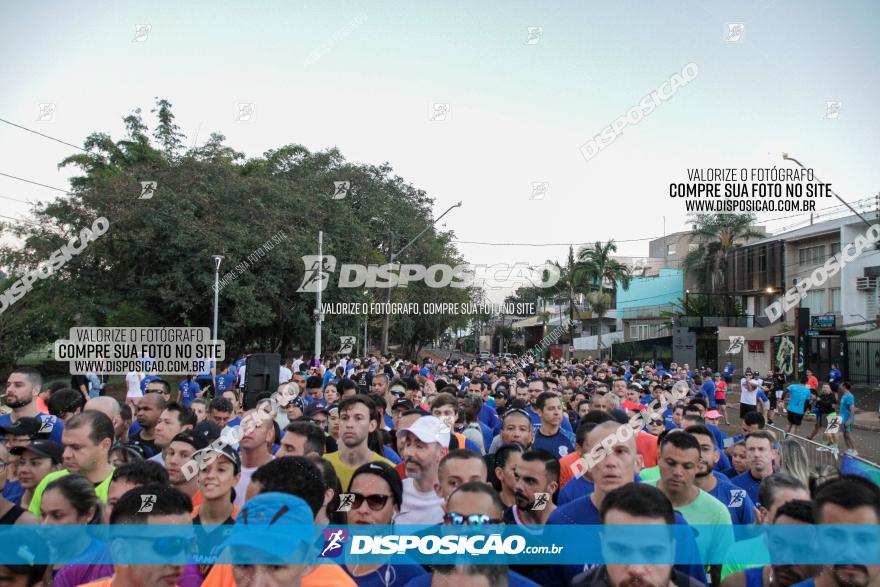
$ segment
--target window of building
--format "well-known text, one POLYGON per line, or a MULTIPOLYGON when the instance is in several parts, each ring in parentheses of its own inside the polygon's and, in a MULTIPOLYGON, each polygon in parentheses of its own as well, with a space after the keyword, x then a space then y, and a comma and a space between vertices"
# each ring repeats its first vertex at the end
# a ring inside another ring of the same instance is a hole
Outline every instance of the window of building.
POLYGON ((815 265, 823 263, 825 259, 824 256, 824 245, 818 245, 816 246, 800 248, 798 252, 799 254, 799 265, 815 265))
POLYGON ((841 248, 841 243, 839 242, 835 242, 831 244, 831 247, 830 256, 833 256, 839 252, 840 252, 841 248))
POLYGON ((688 246, 688 251, 690 252, 696 250, 700 248, 700 244, 696 243, 690 243, 688 246))
POLYGON ((676 244, 668 244, 667 247, 667 256, 672 256, 676 254, 676 244))
POLYGON ((841 314, 841 288, 830 288, 829 291, 829 312, 835 314, 841 314))
POLYGON ((826 290, 822 289, 823 290, 814 290, 808 291, 802 303, 802 307, 811 309, 810 310, 811 315, 825 314, 825 304, 826 290))

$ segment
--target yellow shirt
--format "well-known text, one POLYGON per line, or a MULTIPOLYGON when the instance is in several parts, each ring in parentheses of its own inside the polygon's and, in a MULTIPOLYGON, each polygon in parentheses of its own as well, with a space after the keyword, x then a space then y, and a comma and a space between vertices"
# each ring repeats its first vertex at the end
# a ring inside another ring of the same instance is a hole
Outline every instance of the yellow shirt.
MULTIPOLYGON (((350 466, 342 462, 338 451, 332 453, 326 454, 322 457, 332 465, 340 481, 343 491, 347 491, 354 472, 358 467, 350 466)), ((392 467, 394 467, 393 463, 379 454, 372 452, 372 457, 371 462, 381 461, 392 467)))

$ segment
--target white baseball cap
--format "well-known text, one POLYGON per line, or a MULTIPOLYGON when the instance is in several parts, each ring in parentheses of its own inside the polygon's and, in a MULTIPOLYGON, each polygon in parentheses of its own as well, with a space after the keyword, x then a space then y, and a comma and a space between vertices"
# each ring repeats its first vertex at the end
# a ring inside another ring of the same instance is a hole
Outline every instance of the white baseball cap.
POLYGON ((396 433, 399 439, 406 432, 412 433, 423 442, 428 443, 437 443, 444 447, 448 446, 450 441, 451 435, 449 427, 444 424, 440 419, 432 415, 427 415, 419 418, 408 427, 400 430, 396 433))

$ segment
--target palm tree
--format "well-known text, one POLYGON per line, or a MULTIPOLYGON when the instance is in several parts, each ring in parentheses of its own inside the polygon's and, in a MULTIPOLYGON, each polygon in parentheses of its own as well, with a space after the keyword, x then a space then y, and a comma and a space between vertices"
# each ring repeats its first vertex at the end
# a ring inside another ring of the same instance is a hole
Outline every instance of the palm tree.
POLYGON ((618 251, 613 239, 604 244, 598 241, 590 248, 581 248, 578 252, 577 261, 584 269, 590 281, 591 291, 587 298, 592 308, 599 316, 599 329, 597 343, 600 359, 602 355, 602 316, 612 304, 618 284, 622 289, 627 290, 631 280, 631 269, 627 266, 612 258, 612 254, 618 251))
POLYGON ((755 216, 751 214, 694 214, 687 221, 694 225, 693 236, 702 238, 706 241, 689 251, 684 260, 685 271, 694 273, 702 289, 710 293, 727 292, 726 275, 728 253, 748 239, 765 237, 765 234, 754 229, 755 216))
MULTIPOLYGON (((573 339, 575 320, 575 315, 577 311, 576 302, 576 295, 589 292, 591 285, 591 277, 587 266, 582 262, 575 259, 573 247, 570 246, 567 262, 564 266, 554 261, 547 261, 549 265, 553 266, 560 276, 556 287, 564 291, 564 295, 560 296, 567 301, 569 317, 568 327, 569 343, 573 345, 573 339)), ((566 349, 566 358, 569 353, 566 349)))

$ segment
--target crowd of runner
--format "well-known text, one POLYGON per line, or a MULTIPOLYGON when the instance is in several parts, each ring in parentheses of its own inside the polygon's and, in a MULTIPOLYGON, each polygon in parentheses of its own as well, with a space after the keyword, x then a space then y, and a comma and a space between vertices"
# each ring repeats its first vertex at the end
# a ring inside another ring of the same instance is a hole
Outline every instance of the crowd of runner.
MULTIPOLYGON (((384 586, 609 585, 615 587, 664 587, 672 585, 867 587, 880 581, 880 567, 868 564, 751 566, 737 561, 737 552, 747 546, 733 539, 675 544, 676 551, 695 547, 707 559, 728 564, 535 565, 513 560, 509 565, 323 564, 224 564, 219 557, 225 548, 295 549, 287 540, 239 544, 232 529, 279 517, 293 524, 452 526, 515 525, 524 533, 540 533, 546 525, 585 524, 769 525, 780 524, 880 524, 880 488, 861 477, 809 469, 803 446, 768 429, 768 421, 785 413, 789 432, 797 432, 805 413, 814 412, 825 442, 838 442, 827 417, 837 417, 849 454, 856 454, 850 435, 854 410, 850 386, 833 375, 821 384, 809 371, 799 383, 788 383, 777 373, 737 372, 731 363, 718 373, 686 365, 584 360, 409 361, 382 356, 323 361, 296 359, 279 366, 279 388, 258 394, 246 389, 247 356, 174 382, 148 370, 127 374, 124 402, 104 394, 105 382, 95 374, 75 377, 70 386, 45 386, 39 371, 17 368, 7 378, 0 450, 0 524, 193 524, 200 546, 187 565, 115 565, 108 548, 83 532, 71 534, 55 557, 78 564, 0 566, 0 585, 238 587, 284 585, 384 586), (732 393, 738 393, 742 433, 730 438, 720 428, 732 393)), ((569 548, 596 548, 582 543, 569 548)))

